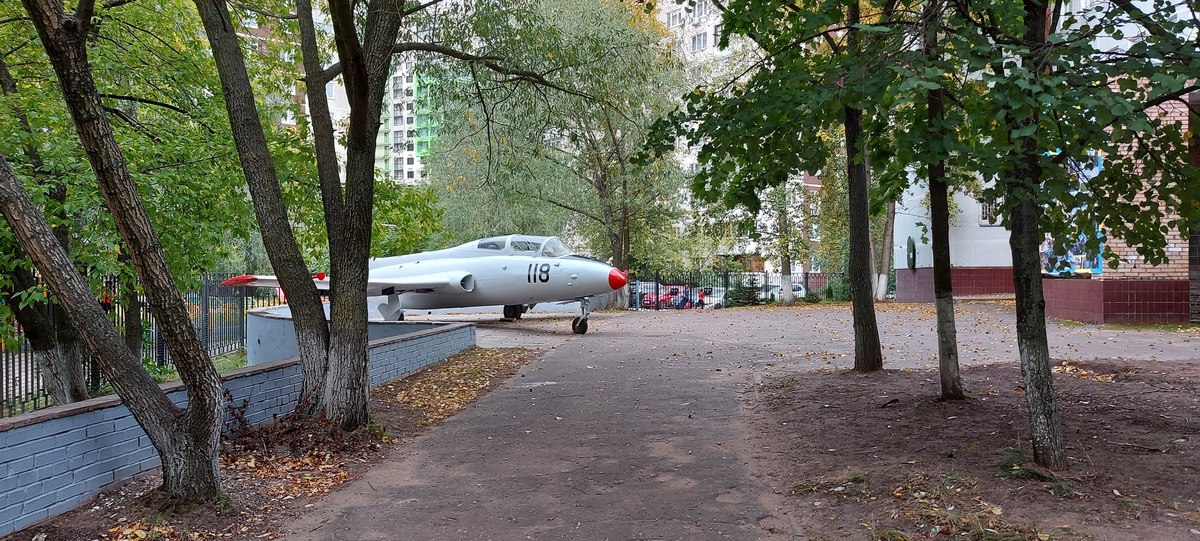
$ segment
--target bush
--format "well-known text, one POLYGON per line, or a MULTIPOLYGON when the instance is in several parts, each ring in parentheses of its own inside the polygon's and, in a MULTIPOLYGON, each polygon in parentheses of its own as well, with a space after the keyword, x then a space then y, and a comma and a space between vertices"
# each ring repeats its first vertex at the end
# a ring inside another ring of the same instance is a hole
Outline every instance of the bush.
POLYGON ((724 307, 751 306, 762 304, 757 294, 760 288, 757 276, 751 276, 747 280, 741 281, 735 285, 725 294, 724 301, 724 307))
POLYGON ((838 302, 843 302, 851 300, 851 290, 849 282, 844 276, 838 275, 830 278, 823 290, 823 295, 826 300, 838 302))

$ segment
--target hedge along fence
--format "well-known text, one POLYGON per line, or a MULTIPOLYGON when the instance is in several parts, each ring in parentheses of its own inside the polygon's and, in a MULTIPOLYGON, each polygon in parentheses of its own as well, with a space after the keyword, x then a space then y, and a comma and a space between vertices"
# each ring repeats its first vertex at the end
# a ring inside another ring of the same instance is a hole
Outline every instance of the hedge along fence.
MULTIPOLYGON (((160 466, 158 456, 145 433, 117 396, 109 396, 32 412, 21 416, 0 419, 0 537, 75 508, 92 499, 106 487, 160 466)), ((475 345, 475 325, 466 323, 424 324, 428 329, 375 340, 368 344, 369 378, 371 386, 413 373, 475 345)), ((234 397, 230 405, 252 425, 265 424, 294 409, 302 386, 299 359, 291 359, 223 373, 224 387, 234 397)), ((175 404, 186 403, 186 394, 179 382, 160 386, 175 404)), ((227 429, 236 427, 237 422, 228 411, 225 420, 227 429)))

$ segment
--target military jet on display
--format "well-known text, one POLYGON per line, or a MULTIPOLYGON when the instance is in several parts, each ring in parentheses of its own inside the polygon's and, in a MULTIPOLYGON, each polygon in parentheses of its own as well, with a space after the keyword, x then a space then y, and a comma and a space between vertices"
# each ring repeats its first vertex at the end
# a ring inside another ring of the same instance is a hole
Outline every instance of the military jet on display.
MULTIPOLYGON (((571 322, 574 334, 587 333, 591 297, 622 289, 627 284, 627 273, 599 261, 574 254, 556 237, 509 235, 476 240, 452 248, 399 256, 372 259, 369 264, 367 295, 385 297, 387 301, 377 306, 384 320, 403 321, 405 309, 417 310, 502 305, 504 319, 517 319, 537 303, 580 301, 581 315, 571 322)), ((257 287, 280 287, 275 276, 244 275, 228 279, 221 285, 257 287)), ((329 280, 323 273, 313 277, 318 289, 329 290, 329 280)))

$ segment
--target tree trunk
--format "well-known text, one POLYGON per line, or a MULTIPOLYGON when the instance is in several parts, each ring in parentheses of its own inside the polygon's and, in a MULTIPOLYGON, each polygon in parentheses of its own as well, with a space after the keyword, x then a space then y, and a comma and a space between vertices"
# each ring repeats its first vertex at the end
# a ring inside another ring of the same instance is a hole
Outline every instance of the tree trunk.
MULTIPOLYGON (((1190 315, 1189 320, 1193 323, 1200 323, 1200 224, 1193 224, 1189 231, 1189 247, 1190 315)), ((1193 91, 1189 96, 1189 111, 1188 129, 1191 135, 1189 139, 1189 149, 1190 159, 1193 166, 1200 167, 1200 91, 1193 91)), ((1196 201, 1194 206, 1200 209, 1200 201, 1196 201)))
MULTIPOLYGON (((946 400, 956 400, 965 399, 965 389, 961 378, 957 346, 949 236, 949 191, 946 182, 946 164, 943 158, 928 164, 931 222, 931 236, 934 270, 934 285, 937 322, 941 399, 946 400)), ((944 110, 944 89, 938 88, 927 92, 927 114, 929 126, 935 130, 933 137, 943 140, 947 137, 944 110)), ((936 3, 929 3, 926 10, 925 54, 928 59, 933 59, 938 53, 938 34, 941 15, 936 3)))
MULTIPOLYGON (((204 453, 205 469, 213 475, 189 480, 195 484, 182 491, 171 491, 172 479, 164 475, 163 488, 170 497, 206 500, 216 498, 220 493, 216 462, 224 405, 221 380, 196 335, 180 294, 167 265, 161 244, 143 206, 107 119, 87 61, 86 40, 92 20, 90 10, 66 15, 57 0, 23 0, 53 67, 78 135, 99 184, 101 197, 112 215, 122 241, 128 250, 190 400, 182 415, 190 422, 178 423, 178 412, 141 368, 140 360, 134 359, 70 263, 58 240, 40 239, 45 220, 35 209, 24 208, 28 216, 7 216, 15 231, 19 226, 25 229, 22 245, 40 263, 38 267, 73 322, 103 366, 109 366, 107 376, 158 449, 166 473, 176 468, 195 469, 196 465, 173 465, 181 445, 193 446, 204 453), (149 407, 135 395, 151 395, 166 403, 149 407), (134 386, 118 380, 132 377, 125 372, 140 372, 145 378, 130 378, 134 386)), ((29 199, 17 183, 8 195, 9 208, 16 209, 29 199)))
POLYGON ((142 316, 142 304, 135 288, 130 285, 123 288, 124 302, 124 327, 123 331, 125 343, 135 358, 144 359, 145 328, 142 316))
MULTIPOLYGON (((69 323, 63 329, 57 325, 63 317, 61 308, 57 308, 52 301, 22 307, 17 303, 11 303, 14 314, 35 354, 35 358, 42 374, 43 384, 47 393, 56 404, 66 404, 88 398, 82 346, 69 323)), ((39 286, 33 274, 22 269, 17 269, 10 275, 14 291, 25 291, 39 286)))
POLYGON ((848 216, 850 250, 848 271, 852 297, 852 305, 855 340, 855 354, 854 371, 869 372, 882 369, 882 355, 872 296, 871 247, 868 202, 869 183, 864 144, 861 133, 862 111, 848 107, 844 109, 849 209, 848 216))
POLYGON ((777 209, 778 213, 777 233, 780 238, 778 249, 780 253, 781 283, 779 301, 782 306, 792 306, 795 300, 792 289, 793 280, 792 273, 792 261, 791 254, 793 247, 791 241, 793 233, 789 214, 788 203, 787 185, 785 182, 776 189, 785 190, 782 200, 783 204, 777 209))
POLYGON ((874 292, 876 301, 886 301, 891 270, 894 243, 895 201, 889 201, 887 205, 883 232, 881 240, 882 248, 877 262, 874 292))
MULTIPOLYGON (((1041 279, 1041 265, 1039 249, 1044 239, 1039 227, 1041 212, 1035 195, 1041 182, 1042 170, 1039 160, 1043 151, 1034 135, 1022 139, 1021 154, 1014 157, 1018 164, 1006 190, 1006 198, 1010 206, 1010 247, 1012 252, 1017 319, 1017 333, 1021 364, 1033 442, 1034 456, 1037 463, 1055 470, 1065 469, 1066 465, 1062 428, 1056 405, 1045 324, 1045 307, 1041 279)), ((1047 41, 1047 5, 1041 0, 1024 0, 1025 40, 1033 46, 1031 56, 1024 59, 1026 65, 1040 65, 1036 55, 1046 54, 1039 45, 1047 41)), ((1035 109, 1025 122, 1035 126, 1041 119, 1035 109)), ((1010 118, 1009 123, 1012 130, 1023 127, 1010 118)))
MULTIPOLYGON (((99 359, 101 369, 158 451, 164 470, 163 490, 168 496, 196 500, 214 499, 219 495, 219 478, 216 459, 220 431, 214 415, 220 412, 220 408, 204 408, 192 406, 184 412, 173 405, 132 355, 66 254, 4 158, 0 155, 0 209, 21 245, 32 257, 44 280, 94 355, 99 359), (211 472, 208 476, 191 476, 183 480, 172 473, 197 470, 211 472), (189 448, 203 451, 201 464, 184 463, 180 461, 197 459, 195 454, 184 452, 189 448)), ((201 389, 188 389, 194 403, 202 403, 208 393, 201 389)))
POLYGON ((194 0, 207 34, 222 85, 233 136, 248 186, 267 256, 287 298, 297 339, 302 373, 302 389, 296 412, 302 415, 320 415, 322 394, 328 364, 329 330, 321 299, 296 243, 274 165, 260 120, 241 49, 224 0, 194 0))

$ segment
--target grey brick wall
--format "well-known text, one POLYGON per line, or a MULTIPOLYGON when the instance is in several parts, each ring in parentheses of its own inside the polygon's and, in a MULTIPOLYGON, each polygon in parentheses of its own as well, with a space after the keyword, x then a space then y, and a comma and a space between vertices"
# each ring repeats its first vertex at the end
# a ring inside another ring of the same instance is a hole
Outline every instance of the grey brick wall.
MULTIPOLYGON (((88 501, 106 487, 157 467, 160 459, 146 435, 117 397, 105 397, 43 410, 16 417, 0 419, 0 537, 72 509, 88 501)), ((475 344, 475 326, 470 324, 452 324, 371 342, 369 349, 369 379, 371 386, 419 371, 475 344)), ((267 423, 293 409, 301 388, 301 373, 298 361, 294 359, 223 373, 224 385, 233 397, 232 407, 244 409, 245 420, 254 425, 267 423)), ((176 404, 183 404, 187 397, 178 383, 162 386, 176 404)), ((233 415, 226 413, 226 427, 234 427, 233 415)))

